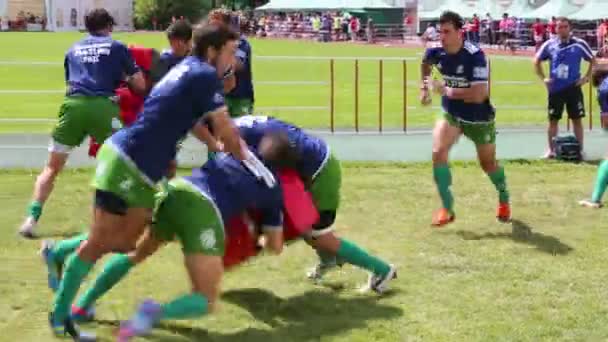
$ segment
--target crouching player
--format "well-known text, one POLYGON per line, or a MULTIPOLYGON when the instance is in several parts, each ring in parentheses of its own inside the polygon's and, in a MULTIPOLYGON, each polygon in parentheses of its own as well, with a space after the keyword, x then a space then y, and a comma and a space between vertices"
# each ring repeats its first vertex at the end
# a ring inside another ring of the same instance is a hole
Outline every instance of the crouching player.
MULTIPOLYGON (((601 63, 601 59, 593 73, 593 84, 598 88, 597 97, 601 111, 601 125, 604 130, 608 130, 608 62, 601 63)), ((595 183, 591 198, 579 201, 579 205, 591 208, 600 208, 602 205, 602 198, 608 186, 608 159, 604 159, 599 165, 595 183)))
MULTIPOLYGON (((278 167, 286 167, 296 170, 306 185, 311 194, 320 218, 312 227, 312 233, 304 238, 316 251, 320 258, 320 262, 308 275, 311 280, 320 280, 325 272, 342 263, 346 262, 364 269, 370 272, 368 285, 370 289, 380 293, 387 289, 387 283, 396 276, 396 269, 384 261, 370 254, 349 240, 337 237, 333 231, 333 227, 340 201, 341 177, 341 167, 337 158, 332 154, 324 141, 307 133, 295 126, 270 117, 262 116, 242 116, 234 121, 247 145, 254 150, 265 149, 276 152, 266 156, 266 160, 278 167), (289 156, 279 154, 280 149, 269 147, 274 140, 269 138, 277 134, 286 135, 293 148, 287 151, 295 154, 289 156), (290 161, 286 166, 286 161, 290 161)), ((210 147, 215 142, 206 142, 210 147)))

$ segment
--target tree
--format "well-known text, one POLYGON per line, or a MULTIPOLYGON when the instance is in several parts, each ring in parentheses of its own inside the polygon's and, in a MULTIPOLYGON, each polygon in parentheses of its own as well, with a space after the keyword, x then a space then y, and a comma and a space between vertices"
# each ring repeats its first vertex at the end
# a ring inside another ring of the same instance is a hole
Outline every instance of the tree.
POLYGON ((156 19, 157 23, 162 27, 167 27, 171 22, 173 15, 177 18, 182 16, 192 22, 196 22, 210 9, 212 4, 210 0, 135 0, 134 14, 135 24, 137 28, 151 28, 153 19, 156 19))

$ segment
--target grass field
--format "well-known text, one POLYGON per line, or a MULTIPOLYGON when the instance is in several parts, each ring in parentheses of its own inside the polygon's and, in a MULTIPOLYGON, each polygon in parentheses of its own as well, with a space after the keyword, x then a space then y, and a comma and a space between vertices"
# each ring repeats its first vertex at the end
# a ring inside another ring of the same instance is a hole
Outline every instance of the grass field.
MULTIPOLYGON (((428 225, 432 208, 438 205, 428 164, 345 164, 343 204, 337 223, 338 233, 355 241, 397 265, 400 271, 392 292, 383 298, 357 293, 356 289, 365 279, 364 273, 349 266, 334 274, 322 285, 314 285, 304 280, 304 270, 314 262, 313 253, 303 244, 290 245, 281 257, 262 257, 226 276, 224 283, 225 293, 220 314, 199 320, 166 324, 146 341, 357 341, 605 341, 608 337, 608 288, 606 284, 606 263, 608 256, 606 223, 608 210, 592 211, 576 207, 576 200, 586 196, 593 179, 595 166, 536 162, 509 162, 506 166, 514 210, 514 225, 500 225, 494 219, 495 194, 489 182, 475 164, 457 164, 454 169, 457 221, 446 229, 431 229, 428 225)), ((52 341, 45 321, 52 297, 46 286, 44 268, 35 253, 39 243, 18 239, 14 233, 24 211, 35 175, 25 171, 0 171, 0 216, 5 220, 0 235, 0 270, 4 280, 0 284, 0 328, 2 341, 52 341)), ((87 326, 109 341, 116 322, 129 316, 137 302, 146 297, 165 300, 188 289, 178 246, 171 246, 136 270, 100 303, 98 310, 99 323, 87 326)), ((87 184, 91 170, 68 171, 60 179, 42 222, 42 231, 48 236, 58 238, 76 233, 85 225, 91 196, 87 184)))
MULTIPOLYGON (((62 96, 61 92, 64 88, 63 73, 63 56, 66 49, 82 35, 78 33, 3 33, 0 37, 0 46, 3 46, 0 62, 0 118, 43 119, 54 119, 62 96), (44 62, 41 64, 32 64, 28 62, 44 62)), ((257 83, 257 110, 289 120, 306 127, 319 128, 329 128, 330 78, 329 60, 262 59, 254 57, 254 78, 257 83), (304 82, 308 84, 290 85, 275 82, 304 82)), ((291 56, 318 57, 322 56, 349 57, 393 57, 408 58, 408 80, 410 84, 407 90, 408 112, 408 124, 413 127, 430 127, 438 112, 437 108, 421 108, 418 101, 419 60, 423 50, 337 43, 331 44, 288 40, 282 41, 252 39, 254 56, 291 56)), ((492 75, 493 79, 492 100, 498 109, 497 116, 499 126, 521 126, 538 125, 545 122, 545 91, 532 72, 532 65, 529 58, 508 58, 492 57, 492 75)), ((354 126, 354 60, 337 60, 335 66, 336 91, 335 96, 336 127, 350 129, 354 126)), ((384 67, 384 126, 388 128, 399 128, 402 124, 403 73, 401 61, 386 61, 384 67)), ((368 128, 378 127, 378 61, 360 61, 360 126, 368 128)), ((161 49, 167 45, 162 33, 121 33, 115 35, 116 39, 161 49)), ((53 125, 49 122, 1 122, 0 132, 46 132, 53 125)), ((598 113, 596 102, 593 98, 594 112, 598 113)), ((436 97, 435 106, 440 103, 436 97)))

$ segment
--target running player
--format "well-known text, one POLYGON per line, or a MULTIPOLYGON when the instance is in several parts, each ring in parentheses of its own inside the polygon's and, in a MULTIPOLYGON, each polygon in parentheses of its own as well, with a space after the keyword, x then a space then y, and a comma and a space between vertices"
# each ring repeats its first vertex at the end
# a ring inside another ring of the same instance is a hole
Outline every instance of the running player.
POLYGON ((459 14, 447 10, 440 18, 441 47, 427 49, 421 65, 422 76, 421 101, 424 106, 431 103, 430 89, 431 83, 434 91, 442 95, 443 117, 436 123, 433 134, 433 175, 442 203, 442 208, 434 213, 431 225, 442 226, 455 220, 454 202, 451 190, 452 178, 448 163, 448 155, 451 148, 462 134, 468 138, 476 145, 479 162, 482 168, 492 181, 498 193, 499 201, 496 217, 500 222, 510 221, 511 213, 504 169, 496 161, 495 128, 495 111, 489 100, 488 93, 488 70, 485 54, 477 46, 463 41, 461 33, 463 22, 459 14), (443 76, 443 81, 430 81, 432 66, 436 66, 443 76))
POLYGON ((371 272, 368 284, 370 289, 380 293, 387 289, 388 282, 396 276, 396 269, 384 261, 370 254, 349 240, 337 237, 333 231, 333 227, 340 201, 341 175, 341 167, 337 158, 332 154, 324 141, 305 132, 297 127, 273 118, 262 116, 243 116, 234 120, 235 124, 239 127, 242 138, 253 150, 263 148, 273 134, 286 134, 294 147, 295 155, 291 156, 276 154, 267 156, 266 160, 273 162, 278 166, 292 168, 297 171, 310 192, 320 216, 319 221, 313 225, 311 235, 304 238, 316 250, 321 262, 307 275, 314 280, 320 280, 326 272, 339 263, 347 262, 371 272), (292 164, 285 164, 291 160, 297 160, 292 164))
MULTIPOLYGON (((190 129, 196 137, 201 137, 202 119, 216 129, 228 152, 235 153, 238 159, 255 159, 251 153, 243 150, 238 133, 230 121, 221 92, 220 76, 215 66, 227 59, 233 59, 238 35, 231 30, 213 25, 198 26, 195 32, 193 54, 171 70, 153 89, 144 106, 144 110, 133 125, 117 132, 105 142, 98 154, 98 163, 93 184, 96 190, 93 220, 88 238, 67 261, 50 318, 51 327, 56 334, 78 335, 69 316, 69 309, 82 281, 90 271, 97 260, 107 253, 133 250, 151 215, 157 185, 166 174, 171 162, 175 158, 177 142, 185 136, 190 129)), ((253 160, 248 165, 258 165, 253 160)))
POLYGON ((126 74, 129 86, 137 92, 145 92, 145 81, 143 75, 136 66, 126 46, 110 37, 114 21, 113 17, 104 9, 94 9, 85 16, 85 24, 89 35, 75 44, 67 51, 64 62, 67 92, 59 111, 59 120, 52 134, 52 140, 49 147, 49 156, 46 166, 37 179, 34 188, 33 198, 27 209, 27 216, 19 231, 21 235, 27 238, 35 238, 35 231, 43 210, 44 204, 52 192, 56 178, 63 169, 72 149, 80 145, 89 134, 98 141, 103 141, 111 135, 114 128, 119 128, 118 107, 113 99, 115 90, 126 74))

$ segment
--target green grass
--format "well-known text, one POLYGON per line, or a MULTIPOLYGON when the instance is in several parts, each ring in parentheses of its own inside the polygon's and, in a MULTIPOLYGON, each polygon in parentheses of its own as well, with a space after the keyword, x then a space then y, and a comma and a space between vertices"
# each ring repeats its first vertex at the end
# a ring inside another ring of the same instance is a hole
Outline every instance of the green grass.
MULTIPOLYGON (((506 164, 515 217, 513 226, 497 224, 494 218, 495 192, 476 164, 454 164, 457 221, 444 229, 431 229, 428 225, 432 208, 437 207, 429 164, 344 164, 343 206, 337 221, 337 232, 399 266, 399 278, 393 283, 394 291, 384 298, 358 294, 356 288, 366 278, 363 272, 348 266, 333 274, 324 285, 314 285, 304 280, 304 270, 314 262, 314 253, 301 243, 288 247, 281 257, 262 257, 227 275, 223 284, 225 292, 220 313, 203 319, 166 324, 144 341, 412 341, 599 341, 608 339, 608 290, 606 286, 607 230, 608 211, 578 208, 575 200, 585 197, 595 174, 595 166, 536 162, 511 162, 506 164)), ((4 280, 0 284, 0 330, 5 341, 51 341, 45 317, 51 305, 51 294, 46 288, 44 268, 35 254, 37 243, 15 238, 14 229, 20 222, 36 174, 24 171, 0 171, 0 215, 4 220, 0 236, 0 270, 4 280)), ((171 246, 150 259, 100 302, 97 313, 102 322, 88 326, 109 341, 116 322, 129 316, 137 302, 147 297, 165 301, 189 288, 178 246, 171 246)), ((74 234, 86 223, 91 194, 88 184, 91 170, 68 171, 61 177, 43 218, 41 232, 56 237, 74 234)))
MULTIPOLYGON (((63 90, 63 56, 66 49, 82 35, 78 33, 3 33, 0 37, 0 44, 3 48, 2 61, 35 61, 56 63, 52 65, 0 65, 0 90, 63 90)), ((500 126, 526 126, 543 124, 546 119, 545 91, 534 76, 530 59, 509 59, 493 58, 492 73, 494 84, 492 91, 492 100, 498 108, 497 119, 500 126), (533 84, 499 84, 500 81, 533 81, 533 84)), ((285 108, 264 110, 269 113, 306 127, 329 128, 329 112, 330 96, 329 85, 313 85, 291 86, 271 84, 259 84, 256 89, 258 109, 273 107, 320 107, 315 109, 299 110, 285 108)), ((326 44, 304 41, 252 40, 254 56, 305 56, 408 57, 417 59, 408 61, 408 82, 419 81, 419 58, 424 50, 347 44, 326 44)), ((254 77, 257 82, 296 81, 330 82, 329 60, 267 60, 254 57, 254 77)), ((62 97, 61 93, 51 94, 0 94, 0 118, 55 118, 62 97)), ((336 60, 335 65, 335 123, 337 127, 350 129, 354 128, 354 61, 336 60)), ((378 127, 378 61, 360 61, 360 126, 366 128, 378 127)), ((395 128, 402 126, 402 83, 403 75, 401 61, 386 61, 384 67, 384 127, 395 128)), ((421 108, 418 102, 418 86, 411 83, 407 90, 407 105, 417 107, 408 109, 408 124, 413 127, 431 127, 439 109, 421 108)), ((123 41, 162 49, 166 46, 165 37, 160 33, 121 33, 114 36, 123 41)), ((47 132, 51 124, 5 124, 0 125, 0 132, 47 132)), ((596 102, 593 98, 594 112, 598 113, 596 102)), ((439 106, 439 99, 435 98, 434 104, 439 106)))

